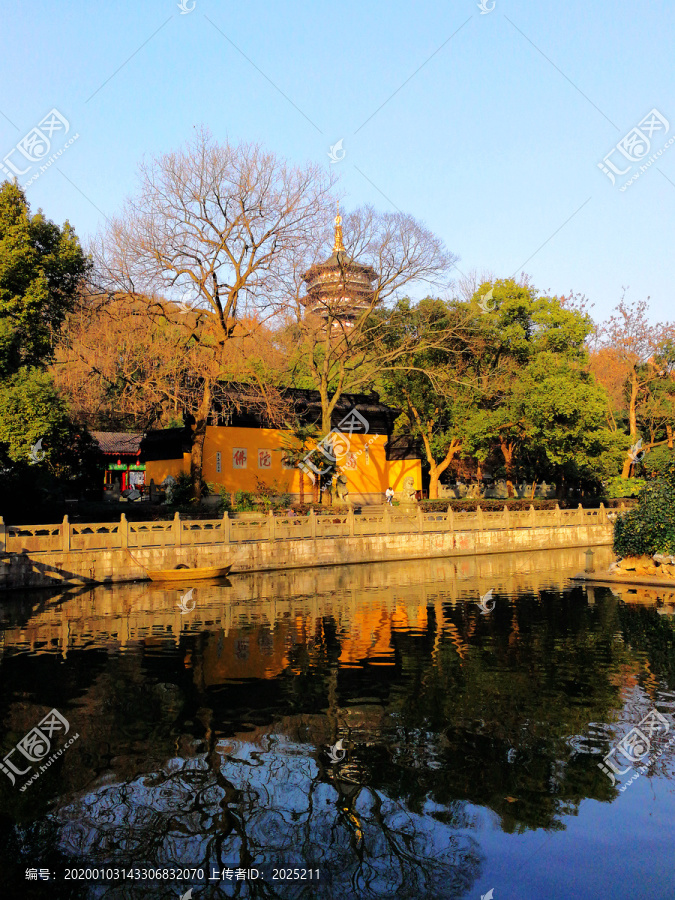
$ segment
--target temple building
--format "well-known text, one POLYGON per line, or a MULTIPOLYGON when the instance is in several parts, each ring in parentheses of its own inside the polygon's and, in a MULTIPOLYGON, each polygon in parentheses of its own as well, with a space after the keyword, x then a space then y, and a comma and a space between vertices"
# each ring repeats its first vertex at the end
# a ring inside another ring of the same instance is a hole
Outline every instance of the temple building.
POLYGON ((374 289, 373 284, 379 276, 372 267, 358 264, 348 256, 343 243, 342 218, 338 212, 335 221, 335 237, 332 255, 324 262, 313 265, 303 276, 306 287, 306 295, 301 301, 307 311, 331 322, 333 328, 353 326, 354 321, 373 304, 374 289))
MULTIPOLYGON (((249 385, 226 382, 215 388, 205 438, 202 470, 203 480, 233 493, 240 490, 258 494, 263 484, 291 494, 293 500, 311 500, 313 473, 326 464, 319 449, 310 448, 306 460, 289 457, 288 448, 294 435, 274 422, 249 385)), ((377 394, 342 394, 332 414, 331 429, 344 437, 333 443, 343 495, 346 489, 350 503, 381 503, 387 486, 402 493, 422 490, 422 476, 419 450, 411 440, 393 437, 394 424, 401 412, 381 402, 377 394)), ((342 220, 338 210, 332 256, 312 266, 303 276, 307 289, 303 302, 306 312, 331 323, 331 330, 348 330, 362 313, 374 306, 377 273, 372 267, 355 262, 348 256, 343 243, 342 220)), ((190 472, 192 435, 189 416, 185 428, 148 432, 141 443, 141 458, 146 467, 146 483, 160 485, 167 476, 190 472)), ((290 418, 303 425, 321 426, 321 399, 318 391, 287 388, 281 392, 290 412, 290 418)))
POLYGON ((122 490, 139 488, 145 484, 145 466, 141 459, 141 445, 143 437, 143 432, 125 433, 92 431, 91 435, 98 444, 104 461, 104 486, 106 490, 113 490, 116 486, 118 495, 122 490))
MULTIPOLYGON (((233 493, 239 490, 258 493, 261 483, 289 493, 294 501, 310 502, 312 494, 311 472, 326 463, 320 451, 310 448, 304 469, 289 459, 286 450, 291 433, 270 423, 260 405, 247 404, 245 396, 228 396, 241 391, 243 386, 223 385, 221 398, 216 400, 206 431, 203 459, 203 479, 233 493)), ((412 440, 393 437, 393 427, 400 411, 382 403, 376 394, 344 394, 336 405, 332 418, 332 429, 343 432, 345 438, 336 452, 339 471, 345 478, 350 501, 359 504, 382 503, 384 492, 389 485, 401 493, 407 484, 417 491, 422 489, 421 466, 418 449, 412 440), (365 423, 350 433, 343 423, 353 417, 354 409, 365 423)), ((170 429, 148 432, 141 446, 141 457, 146 465, 146 482, 159 486, 167 476, 190 471, 191 434, 189 426, 184 429, 170 429)), ((296 420, 304 424, 316 424, 321 422, 321 402, 318 390, 286 389, 287 398, 291 402, 296 420)))

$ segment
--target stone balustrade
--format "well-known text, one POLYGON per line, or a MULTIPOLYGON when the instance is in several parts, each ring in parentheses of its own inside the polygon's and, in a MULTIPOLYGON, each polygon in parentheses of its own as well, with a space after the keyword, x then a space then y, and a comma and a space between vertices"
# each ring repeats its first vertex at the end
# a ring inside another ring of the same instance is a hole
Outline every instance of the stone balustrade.
POLYGON ((118 523, 70 523, 67 515, 61 524, 31 526, 6 525, 0 516, 0 555, 23 553, 64 553, 153 548, 183 548, 240 544, 245 543, 308 540, 331 538, 407 534, 446 533, 610 524, 618 512, 608 510, 601 504, 598 509, 559 509, 535 510, 533 506, 526 510, 482 510, 479 506, 475 512, 454 511, 451 506, 444 512, 425 512, 421 506, 407 508, 389 507, 370 509, 364 507, 358 515, 352 508, 348 512, 315 514, 312 510, 307 516, 235 514, 212 520, 182 520, 177 512, 172 521, 130 522, 122 515, 118 523))

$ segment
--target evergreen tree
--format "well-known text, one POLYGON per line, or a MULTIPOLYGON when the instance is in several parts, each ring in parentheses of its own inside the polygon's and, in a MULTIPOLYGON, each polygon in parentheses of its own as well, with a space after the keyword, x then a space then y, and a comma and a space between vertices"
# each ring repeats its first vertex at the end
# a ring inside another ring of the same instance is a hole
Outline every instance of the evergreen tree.
POLYGON ((51 360, 65 315, 73 306, 81 283, 89 268, 89 263, 72 228, 67 222, 61 227, 50 221, 39 211, 32 216, 23 191, 15 183, 5 182, 0 186, 0 478, 4 483, 0 505, 0 514, 7 509, 12 494, 28 496, 48 467, 52 476, 68 472, 72 477, 77 461, 68 459, 68 452, 82 440, 69 420, 66 406, 58 396, 46 367, 51 360))

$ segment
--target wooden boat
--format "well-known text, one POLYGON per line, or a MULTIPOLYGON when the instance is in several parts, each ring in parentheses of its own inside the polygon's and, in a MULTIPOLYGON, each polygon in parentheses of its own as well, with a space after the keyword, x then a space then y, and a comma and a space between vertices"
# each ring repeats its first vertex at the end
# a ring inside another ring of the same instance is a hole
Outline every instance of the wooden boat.
POLYGON ((231 571, 232 565, 224 566, 192 568, 182 564, 172 569, 156 570, 148 570, 148 575, 152 581, 168 581, 172 582, 181 581, 188 581, 212 579, 224 577, 231 571))

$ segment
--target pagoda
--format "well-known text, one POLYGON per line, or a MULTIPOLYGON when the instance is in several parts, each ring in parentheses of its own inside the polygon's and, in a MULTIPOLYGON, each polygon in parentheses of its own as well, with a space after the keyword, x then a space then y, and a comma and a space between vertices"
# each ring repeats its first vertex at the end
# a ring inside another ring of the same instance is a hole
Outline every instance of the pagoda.
POLYGON ((301 301, 308 311, 332 323, 332 327, 352 327, 356 319, 372 305, 374 292, 373 283, 378 277, 376 272, 372 267, 359 264, 349 257, 343 244, 342 218, 338 212, 335 221, 335 237, 332 255, 325 261, 314 265, 302 276, 306 286, 306 294, 301 301))

